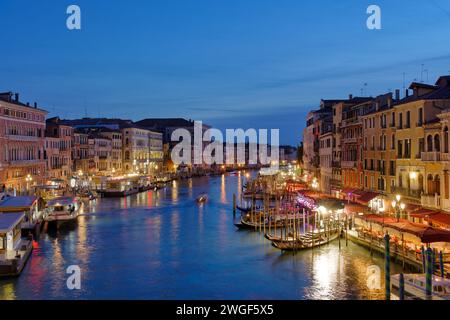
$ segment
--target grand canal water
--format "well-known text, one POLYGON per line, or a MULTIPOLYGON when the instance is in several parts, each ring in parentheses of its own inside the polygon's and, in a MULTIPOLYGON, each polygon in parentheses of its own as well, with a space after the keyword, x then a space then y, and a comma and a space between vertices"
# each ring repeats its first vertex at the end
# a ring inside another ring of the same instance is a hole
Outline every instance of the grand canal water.
MULTIPOLYGON (((225 175, 216 177, 197 178, 175 182, 165 189, 143 193, 123 199, 100 199, 80 218, 77 228, 54 235, 43 234, 37 243, 28 264, 19 278, 0 281, 0 299, 377 299, 383 297, 383 290, 369 290, 367 286, 367 268, 372 265, 379 266, 383 275, 383 257, 377 256, 371 257, 369 251, 350 242, 347 248, 342 240, 340 251, 338 241, 317 249, 294 254, 283 254, 272 247, 262 234, 246 231, 238 231, 233 224, 232 195, 238 193, 245 178, 238 175, 225 175), (66 285, 66 267, 77 264, 81 269, 81 290, 69 290, 66 285), (208 191, 210 201, 200 207, 195 201, 196 196, 208 191)), ((400 272, 399 267, 394 265, 391 272, 400 272)))

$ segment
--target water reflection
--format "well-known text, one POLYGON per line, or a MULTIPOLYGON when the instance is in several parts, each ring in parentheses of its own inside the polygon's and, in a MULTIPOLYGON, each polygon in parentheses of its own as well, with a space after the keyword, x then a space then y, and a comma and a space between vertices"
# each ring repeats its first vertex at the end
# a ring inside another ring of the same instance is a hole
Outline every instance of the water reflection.
MULTIPOLYGON (((350 242, 348 247, 342 244, 340 251, 337 243, 294 254, 282 254, 271 246, 262 234, 235 230, 231 205, 233 193, 241 190, 243 174, 175 181, 165 189, 147 192, 121 199, 100 199, 80 218, 77 228, 53 235, 42 234, 23 273, 19 278, 0 280, 0 299, 40 299, 44 298, 85 299, 307 299, 383 298, 382 292, 368 290, 366 284, 366 268, 375 264, 383 270, 383 257, 371 257, 368 251, 350 242), (80 265, 83 276, 82 289, 76 292, 67 290, 65 269, 72 264, 80 265), (195 202, 196 195, 208 191, 209 200, 201 206, 195 202)), ((392 273, 398 272, 399 268, 393 264, 392 273)))

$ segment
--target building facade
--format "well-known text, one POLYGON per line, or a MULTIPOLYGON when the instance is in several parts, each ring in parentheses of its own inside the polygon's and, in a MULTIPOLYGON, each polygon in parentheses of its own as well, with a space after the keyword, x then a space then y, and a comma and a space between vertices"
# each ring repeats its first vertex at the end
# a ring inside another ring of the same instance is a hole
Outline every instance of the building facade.
POLYGON ((55 179, 62 180, 67 183, 72 176, 73 172, 72 152, 73 148, 74 130, 71 126, 66 125, 60 121, 59 117, 55 117, 46 120, 46 129, 45 133, 46 139, 46 152, 45 152, 47 164, 47 174, 46 176, 47 180, 53 180, 55 179))
POLYGON ((0 94, 0 188, 14 189, 20 192, 30 188, 30 185, 43 183, 44 179, 46 164, 44 157, 45 139, 45 118, 47 114, 46 110, 39 109, 36 104, 32 107, 28 104, 20 102, 18 93, 14 95, 10 92, 0 94))

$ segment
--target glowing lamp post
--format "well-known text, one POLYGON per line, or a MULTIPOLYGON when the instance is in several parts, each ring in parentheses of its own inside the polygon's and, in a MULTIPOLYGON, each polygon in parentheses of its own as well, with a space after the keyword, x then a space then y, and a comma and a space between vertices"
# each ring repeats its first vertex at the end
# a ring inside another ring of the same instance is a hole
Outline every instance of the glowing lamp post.
POLYGON ((29 192, 30 184, 33 180, 32 176, 29 174, 28 174, 25 179, 26 181, 26 188, 28 194, 29 192))
POLYGON ((319 184, 316 177, 315 179, 314 177, 312 184, 313 185, 311 185, 314 190, 318 190, 319 188, 319 184))
POLYGON ((406 206, 404 203, 400 202, 401 198, 401 196, 400 195, 396 195, 396 200, 393 200, 391 204, 393 209, 394 209, 395 215, 396 213, 397 222, 399 221, 402 214, 406 207, 406 206))

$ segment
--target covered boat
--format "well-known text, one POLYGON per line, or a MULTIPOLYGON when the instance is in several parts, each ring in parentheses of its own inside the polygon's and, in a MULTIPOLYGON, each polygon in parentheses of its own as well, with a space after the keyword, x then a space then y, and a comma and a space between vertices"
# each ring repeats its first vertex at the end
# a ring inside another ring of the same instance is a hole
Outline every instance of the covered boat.
POLYGON ((45 220, 48 223, 49 227, 54 227, 58 228, 64 225, 76 222, 78 217, 82 212, 83 208, 83 203, 74 197, 61 197, 54 199, 50 200, 47 204, 47 209, 48 211, 45 220))

